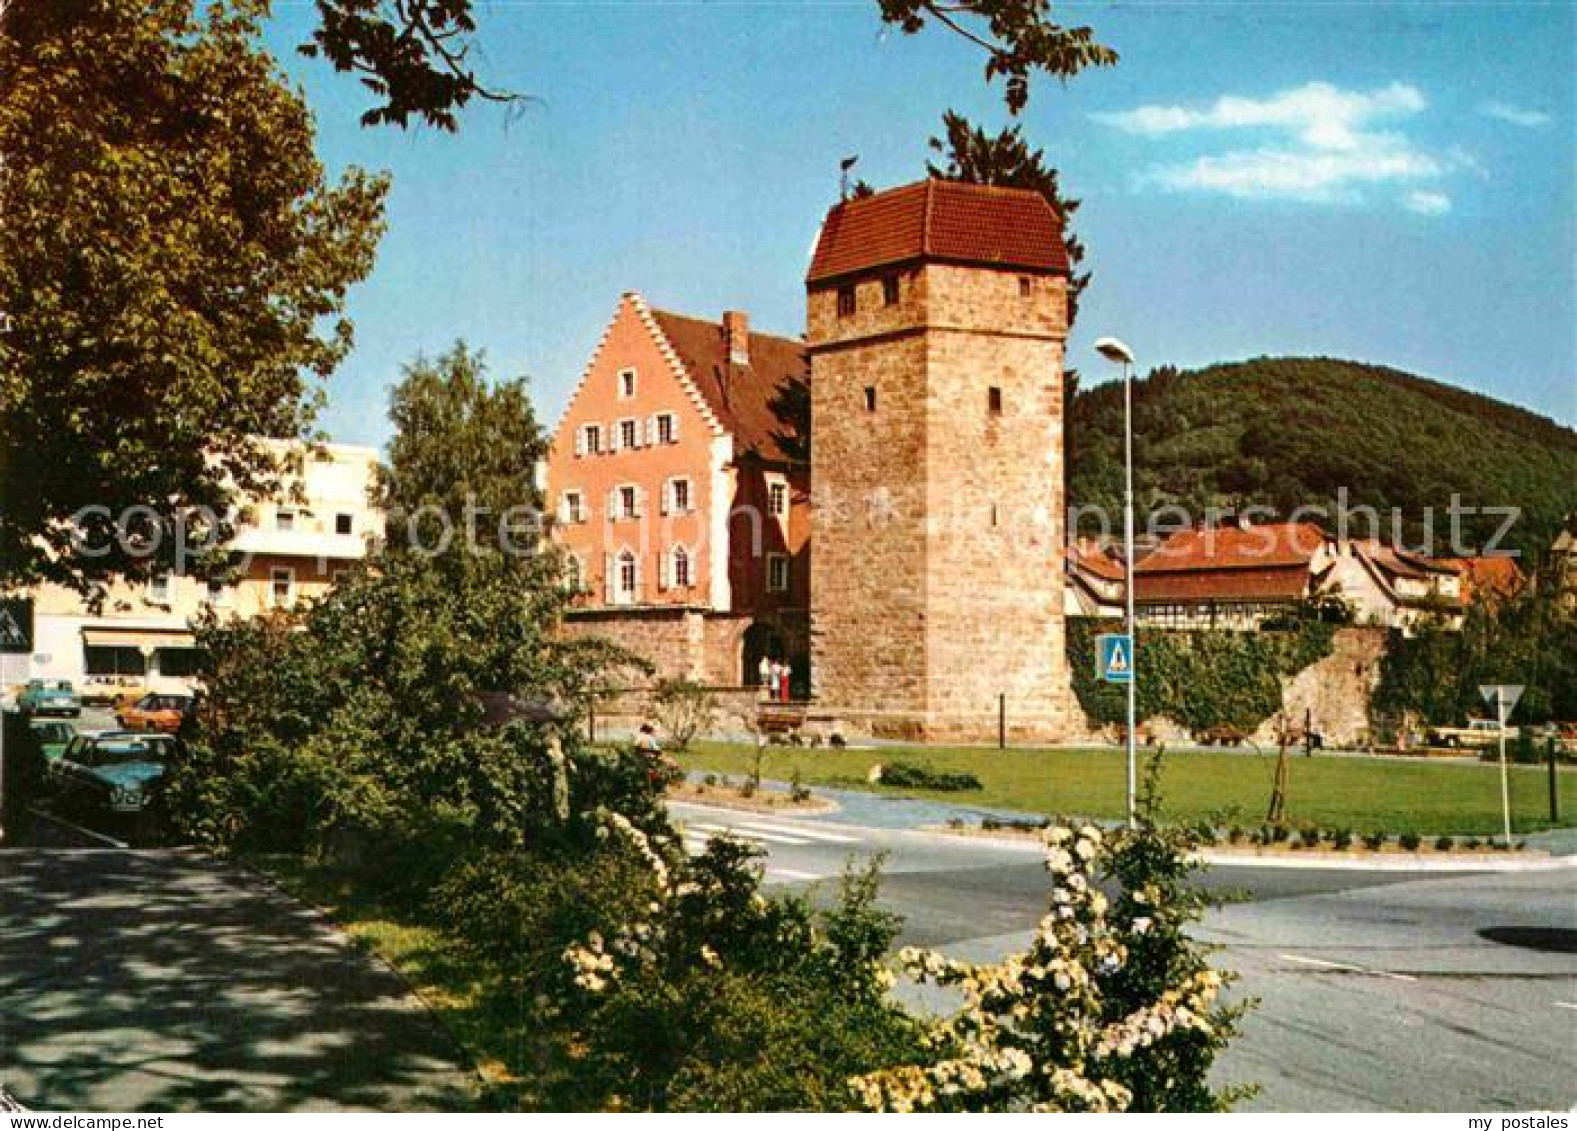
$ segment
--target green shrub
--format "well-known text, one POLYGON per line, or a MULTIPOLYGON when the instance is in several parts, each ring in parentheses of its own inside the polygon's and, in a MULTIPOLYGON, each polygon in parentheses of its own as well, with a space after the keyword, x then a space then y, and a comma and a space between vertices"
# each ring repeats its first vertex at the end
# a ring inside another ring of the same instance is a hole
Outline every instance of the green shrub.
POLYGON ((881 769, 880 784, 893 787, 923 789, 941 792, 958 792, 980 790, 984 786, 973 773, 937 771, 912 763, 893 762, 884 764, 881 769))
POLYGON ((1365 847, 1372 851, 1378 851, 1383 848, 1387 840, 1387 835, 1383 832, 1372 832, 1364 835, 1362 839, 1365 847))
POLYGON ((1332 847, 1339 851, 1344 851, 1350 848, 1354 842, 1354 835, 1351 829, 1339 829, 1332 834, 1332 847))
POLYGON ((1433 846, 1436 851, 1445 852, 1449 851, 1455 846, 1455 841, 1453 837, 1448 835, 1441 835, 1436 838, 1433 846))
POLYGON ((1398 839, 1399 846, 1402 850, 1410 852, 1416 851, 1421 846, 1421 838, 1417 833, 1409 831, 1400 835, 1398 839))
POLYGON ((790 785, 790 800, 795 803, 802 803, 808 801, 811 797, 811 790, 804 785, 800 769, 796 766, 792 773, 790 785))

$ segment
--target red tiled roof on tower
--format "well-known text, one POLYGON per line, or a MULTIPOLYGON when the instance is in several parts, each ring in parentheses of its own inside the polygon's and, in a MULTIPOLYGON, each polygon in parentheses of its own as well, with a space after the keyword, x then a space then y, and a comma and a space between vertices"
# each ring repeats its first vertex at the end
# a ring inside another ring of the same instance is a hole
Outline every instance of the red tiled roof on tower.
POLYGON ((1069 268, 1060 219, 1044 197, 1036 191, 931 179, 866 197, 844 201, 830 209, 821 230, 806 283, 811 286, 876 268, 926 260, 971 264, 1034 272, 1065 273, 1069 268))

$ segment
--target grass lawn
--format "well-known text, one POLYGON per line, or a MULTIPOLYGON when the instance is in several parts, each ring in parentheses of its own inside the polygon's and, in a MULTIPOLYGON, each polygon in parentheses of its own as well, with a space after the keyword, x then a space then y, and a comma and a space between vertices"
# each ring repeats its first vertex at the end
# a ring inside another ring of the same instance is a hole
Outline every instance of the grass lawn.
MULTIPOLYGON (((852 788, 1053 815, 1120 818, 1125 802, 1125 761, 1120 749, 1017 750, 883 747, 865 750, 772 748, 765 757, 763 776, 788 781, 796 771, 806 784, 852 788), (974 772, 984 789, 958 793, 872 788, 865 778, 873 763, 903 761, 936 770, 974 772)), ((1501 828, 1499 771, 1496 765, 1317 756, 1291 758, 1288 821, 1363 831, 1469 834, 1495 833, 1501 828)), ((1256 827, 1264 817, 1272 787, 1275 755, 1175 752, 1167 756, 1163 772, 1163 812, 1177 822, 1216 818, 1222 823, 1256 827)), ((1544 767, 1512 766, 1510 786, 1514 829, 1522 834, 1549 826, 1547 772, 1544 767)), ((685 769, 741 774, 750 772, 754 751, 743 744, 699 743, 677 759, 685 769)), ((1565 767, 1558 773, 1562 824, 1577 821, 1577 771, 1565 767)))

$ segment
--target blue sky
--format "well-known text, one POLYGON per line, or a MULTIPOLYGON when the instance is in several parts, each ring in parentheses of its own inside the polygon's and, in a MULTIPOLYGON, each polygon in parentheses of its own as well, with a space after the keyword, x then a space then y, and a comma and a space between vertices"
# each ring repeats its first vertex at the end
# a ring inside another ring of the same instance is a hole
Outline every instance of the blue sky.
MULTIPOLYGON (((1070 345, 1070 360, 1095 381, 1110 373, 1090 347, 1104 333, 1124 337, 1146 368, 1281 354, 1319 354, 1385 363, 1494 395, 1573 424, 1577 416, 1577 5, 1296 3, 1058 5, 1065 21, 1089 23, 1123 57, 1118 67, 1036 86, 1022 124, 1084 204, 1076 219, 1095 276, 1070 345)), ((512 121, 491 105, 468 110, 458 136, 357 125, 366 101, 355 81, 290 52, 312 27, 310 5, 281 0, 267 35, 317 112, 320 155, 332 170, 351 163, 392 172, 389 226, 374 274, 352 293, 358 347, 332 379, 322 426, 339 441, 382 443, 387 389, 404 362, 462 339, 486 351, 495 376, 528 375, 545 420, 556 420, 621 292, 640 289, 655 305, 707 317, 744 308, 758 328, 796 336, 803 328, 803 276, 816 227, 837 193, 839 158, 859 154, 858 173, 880 188, 918 178, 943 110, 953 107, 994 128, 1009 120, 974 48, 937 30, 914 37, 882 33, 874 0, 821 3, 553 3, 479 0, 481 70, 496 85, 534 93, 540 100, 512 121)))

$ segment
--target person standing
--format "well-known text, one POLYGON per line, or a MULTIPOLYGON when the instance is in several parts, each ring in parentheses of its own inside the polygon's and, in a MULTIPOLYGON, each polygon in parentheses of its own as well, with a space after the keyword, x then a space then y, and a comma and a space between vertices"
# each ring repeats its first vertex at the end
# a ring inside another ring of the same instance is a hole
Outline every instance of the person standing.
POLYGON ((781 675, 781 691, 780 698, 782 702, 786 703, 790 701, 791 697, 791 688, 792 666, 786 660, 782 666, 781 675))
POLYGON ((764 654, 758 663, 758 681, 763 699, 771 699, 773 695, 772 678, 772 665, 770 659, 764 654))

